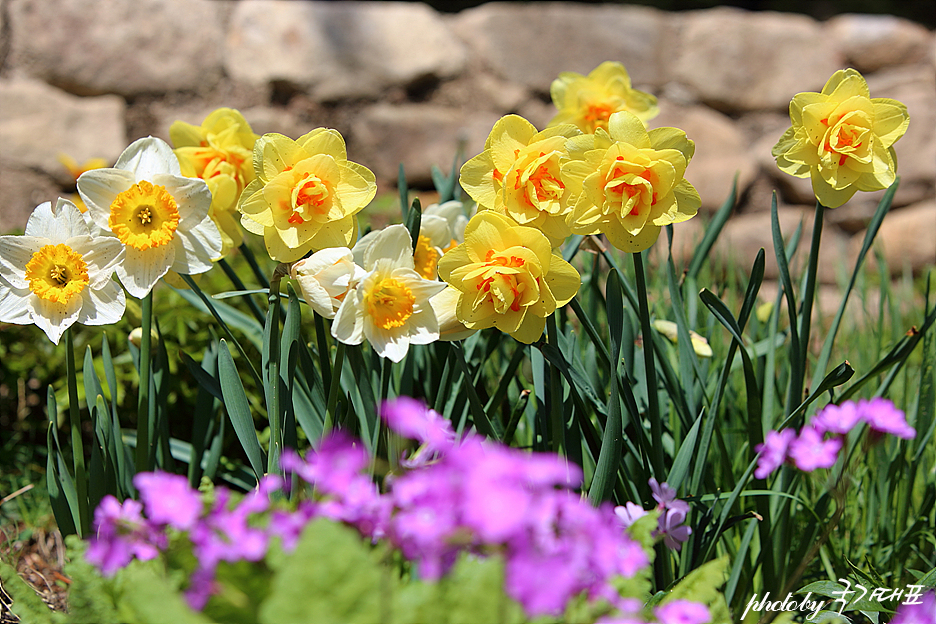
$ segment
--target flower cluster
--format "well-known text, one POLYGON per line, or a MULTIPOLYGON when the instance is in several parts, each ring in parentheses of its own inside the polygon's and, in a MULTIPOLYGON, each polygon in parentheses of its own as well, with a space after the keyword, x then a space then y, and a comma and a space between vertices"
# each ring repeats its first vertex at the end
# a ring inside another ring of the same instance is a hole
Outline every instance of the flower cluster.
POLYGON ((912 439, 916 432, 906 421, 905 414, 887 399, 877 398, 871 400, 847 401, 840 405, 830 404, 817 414, 808 425, 802 428, 798 434, 792 429, 768 432, 763 443, 755 448, 760 454, 754 476, 759 479, 764 479, 788 460, 801 470, 809 472, 821 468, 831 468, 836 462, 843 445, 843 438, 860 423, 865 423, 873 436, 891 434, 904 439, 912 439))
MULTIPOLYGON (((622 612, 636 612, 640 605, 618 595, 613 579, 634 576, 650 563, 646 552, 622 530, 610 506, 593 507, 570 489, 581 483, 581 471, 552 455, 524 453, 471 436, 458 440, 449 423, 417 401, 402 399, 384 404, 381 412, 389 427, 400 435, 416 439, 423 447, 401 463, 404 472, 387 476, 382 494, 366 472, 370 461, 360 442, 340 433, 330 435, 302 460, 294 451, 283 454, 282 467, 314 487, 315 498, 300 501, 293 510, 271 509, 270 494, 284 485, 278 477, 265 477, 257 489, 232 506, 228 490, 218 488, 205 498, 188 486, 185 477, 163 473, 140 473, 134 480, 142 502, 105 497, 95 514, 95 532, 86 558, 109 576, 135 559, 152 559, 169 546, 170 536, 187 538, 198 563, 185 594, 192 608, 201 609, 218 589, 214 579, 220 562, 259 561, 265 556, 271 539, 279 538, 285 550, 291 550, 312 518, 323 517, 350 525, 372 541, 387 540, 417 565, 421 578, 438 579, 447 572, 461 551, 481 556, 500 554, 505 560, 505 591, 522 605, 530 616, 562 614, 571 598, 583 594, 590 600, 604 600, 622 612)), ((677 614, 690 607, 675 602, 656 611, 658 622, 677 622, 677 614)), ((654 483, 654 492, 663 507, 672 511, 679 506, 674 492, 654 483)))
POLYGON ((871 99, 867 83, 859 72, 851 68, 837 71, 829 80, 820 93, 809 92, 797 94, 790 104, 791 125, 771 151, 780 169, 793 176, 811 179, 813 189, 820 203, 829 208, 841 206, 859 190, 872 191, 886 188, 896 180, 896 156, 892 145, 905 134, 909 124, 909 116, 905 105, 893 99, 881 98, 871 99))
MULTIPOLYGON (((689 504, 676 498, 676 491, 665 482, 661 484, 654 478, 650 478, 649 483, 653 497, 657 502, 656 510, 660 512, 658 519, 658 527, 654 532, 654 536, 661 536, 665 545, 670 549, 678 551, 692 532, 690 527, 684 524, 689 510, 689 504)), ((628 528, 648 512, 635 503, 629 502, 622 506, 615 507, 613 511, 624 528, 628 528)))

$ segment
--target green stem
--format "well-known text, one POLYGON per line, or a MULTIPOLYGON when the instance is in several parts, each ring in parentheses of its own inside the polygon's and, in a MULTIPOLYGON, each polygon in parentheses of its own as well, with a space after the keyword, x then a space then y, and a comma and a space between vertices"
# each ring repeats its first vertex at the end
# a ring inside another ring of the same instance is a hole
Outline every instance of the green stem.
POLYGON ((643 350, 645 365, 645 376, 647 388, 648 411, 651 427, 651 450, 650 457, 654 475, 659 480, 665 480, 662 439, 662 423, 660 415, 653 347, 653 342, 643 259, 640 253, 632 254, 635 270, 641 332, 643 339, 643 350))
POLYGON ((334 364, 331 371, 331 382, 327 399, 326 418, 323 428, 323 436, 330 432, 334 426, 336 419, 336 411, 337 401, 340 390, 340 380, 345 351, 345 344, 339 340, 336 345, 336 351, 334 364))
POLYGON ((69 403, 69 414, 76 489, 78 504, 79 520, 77 528, 79 536, 83 537, 89 534, 90 524, 87 475, 86 474, 84 452, 82 440, 74 348, 72 331, 69 327, 65 330, 66 340, 66 367, 69 403))
POLYGON ((271 434, 268 454, 267 473, 274 474, 278 469, 283 443, 282 435, 284 414, 281 409, 280 380, 280 320, 279 289, 285 266, 281 264, 277 268, 270 282, 266 320, 266 332, 269 342, 267 349, 268 353, 268 367, 266 379, 269 388, 268 397, 268 416, 271 434))
POLYGON ((258 282, 262 288, 266 288, 270 285, 265 274, 261 269, 258 264, 255 257, 249 247, 246 243, 242 243, 239 248, 250 266, 258 282))
POLYGON ((317 348, 323 386, 330 388, 331 382, 331 371, 329 357, 329 348, 325 323, 325 319, 317 312, 313 312, 317 348))
MULTIPOLYGON (((558 454, 562 455, 565 447, 565 430, 562 409, 562 388, 560 374, 556 366, 549 365, 549 386, 546 398, 550 418, 552 437, 552 450, 558 454)), ((558 339, 558 330, 554 313, 546 317, 546 327, 547 343, 559 350, 558 339)))
POLYGON ((149 395, 151 378, 151 335, 152 313, 152 290, 142 299, 142 333, 140 349, 140 369, 138 407, 136 456, 136 472, 146 472, 152 469, 150 462, 152 455, 151 451, 149 401, 149 395))
POLYGON ((799 337, 800 343, 800 378, 792 380, 793 386, 790 393, 791 407, 800 405, 804 399, 803 384, 805 380, 809 349, 809 337, 811 321, 811 314, 816 288, 818 268, 818 260, 823 223, 824 211, 823 205, 817 201, 816 206, 806 280, 800 317, 799 337), (796 390, 796 395, 791 391, 796 390))

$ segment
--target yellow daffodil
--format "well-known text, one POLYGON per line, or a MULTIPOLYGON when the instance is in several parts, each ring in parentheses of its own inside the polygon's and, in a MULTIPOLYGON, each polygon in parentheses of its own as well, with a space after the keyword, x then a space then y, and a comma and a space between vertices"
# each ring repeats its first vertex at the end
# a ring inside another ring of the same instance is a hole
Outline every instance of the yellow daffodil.
POLYGON ((365 271, 354 263, 351 249, 344 247, 322 249, 309 257, 295 262, 290 269, 290 277, 298 282, 303 297, 313 310, 325 318, 333 319, 345 297, 365 275, 365 271))
MULTIPOLYGON (((711 348, 707 340, 693 330, 689 330, 690 339, 694 352, 700 357, 712 357, 713 353, 711 348)), ((671 342, 676 343, 678 339, 678 328, 676 323, 666 320, 655 320, 653 323, 654 328, 670 340, 671 342)))
POLYGON ((76 322, 88 325, 112 324, 121 319, 125 309, 125 294, 111 278, 121 252, 120 242, 112 237, 93 237, 87 223, 78 208, 70 201, 59 199, 53 209, 50 202, 39 205, 29 217, 24 236, 0 236, 0 322, 19 324, 35 324, 42 329, 53 343, 57 344, 65 330, 76 322))
POLYGON ((199 127, 179 120, 172 124, 169 133, 184 176, 201 178, 207 183, 212 195, 212 203, 208 215, 218 227, 222 237, 222 256, 226 256, 232 248, 239 246, 244 238, 236 217, 236 208, 243 190, 255 177, 252 159, 254 145, 258 137, 238 110, 227 108, 219 108, 208 115, 199 127))
POLYGON ((528 345, 539 339, 544 330, 546 317, 571 300, 580 286, 580 276, 573 267, 552 251, 552 245, 542 232, 535 228, 522 226, 508 217, 489 210, 480 212, 469 221, 465 233, 465 242, 443 256, 439 265, 439 276, 459 292, 456 312, 457 320, 473 330, 495 327, 528 345))
POLYGON ((103 231, 112 233, 124 246, 116 271, 121 282, 130 294, 139 298, 146 296, 160 278, 170 270, 184 274, 197 274, 209 270, 221 251, 221 238, 217 228, 207 216, 212 196, 202 179, 182 177, 179 162, 169 145, 157 138, 148 137, 134 142, 122 153, 114 168, 96 169, 83 173, 78 180, 78 190, 87 205, 93 223, 103 231))
POLYGON ((412 241, 408 230, 403 225, 391 225, 378 233, 364 251, 363 268, 367 273, 343 300, 332 325, 332 336, 346 344, 359 344, 366 338, 377 354, 398 363, 404 358, 411 344, 427 344, 439 339, 439 325, 434 311, 429 302, 430 298, 445 289, 445 283, 423 279, 414 269, 412 241))
POLYGON ((570 140, 568 146, 571 159, 562 166, 562 177, 570 186, 572 207, 568 219, 570 229, 577 234, 605 234, 613 245, 626 252, 636 253, 648 248, 656 241, 662 226, 687 220, 696 214, 702 202, 696 190, 683 176, 694 151, 694 144, 683 131, 675 128, 659 128, 647 131, 640 119, 628 111, 611 115, 608 131, 599 128, 594 135, 584 135, 570 140))
POLYGON ((372 200, 376 193, 375 176, 367 168, 347 160, 345 142, 339 133, 333 129, 318 128, 294 141, 280 134, 265 134, 255 143, 253 159, 256 177, 246 188, 240 200, 241 224, 249 231, 263 236, 270 257, 281 262, 291 262, 299 259, 309 251, 332 247, 349 246, 356 236, 356 214, 372 200))
POLYGON ((573 72, 564 72, 552 83, 550 91, 553 103, 559 111, 548 126, 571 123, 581 129, 585 133, 590 134, 599 128, 607 129, 610 115, 620 111, 628 111, 634 114, 645 123, 659 114, 657 99, 652 95, 632 88, 629 74, 623 65, 617 62, 608 61, 601 64, 586 76, 573 72))
POLYGON ((444 290, 432 297, 430 303, 437 317, 440 332, 439 341, 455 341, 464 339, 474 334, 477 330, 466 327, 457 317, 457 311, 461 292, 452 286, 447 286, 444 290))
POLYGON ((508 115, 497 121, 487 139, 483 152, 465 163, 461 170, 460 179, 461 186, 480 206, 504 213, 519 224, 538 228, 548 237, 553 247, 559 247, 571 233, 566 223, 566 216, 569 210, 568 192, 560 176, 560 164, 567 156, 565 145, 569 138, 581 135, 581 131, 573 125, 567 124, 552 127, 540 132, 528 121, 518 115, 508 115))
POLYGON ((892 145, 905 134, 909 124, 909 115, 905 105, 893 99, 871 98, 867 84, 861 74, 853 69, 838 70, 826 84, 821 93, 808 92, 797 94, 790 103, 791 125, 771 151, 781 170, 796 177, 810 177, 815 194, 821 204, 830 208, 838 207, 848 201, 856 191, 873 191, 887 188, 895 181, 897 161, 892 145))

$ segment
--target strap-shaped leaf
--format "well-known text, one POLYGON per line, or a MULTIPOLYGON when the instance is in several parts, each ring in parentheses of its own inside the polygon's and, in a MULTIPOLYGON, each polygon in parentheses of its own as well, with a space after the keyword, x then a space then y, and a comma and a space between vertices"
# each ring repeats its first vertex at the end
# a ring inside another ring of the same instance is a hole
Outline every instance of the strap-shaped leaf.
POLYGON ((258 480, 263 476, 265 462, 264 455, 261 449, 245 392, 226 342, 222 339, 219 354, 219 377, 225 407, 238 439, 258 480))

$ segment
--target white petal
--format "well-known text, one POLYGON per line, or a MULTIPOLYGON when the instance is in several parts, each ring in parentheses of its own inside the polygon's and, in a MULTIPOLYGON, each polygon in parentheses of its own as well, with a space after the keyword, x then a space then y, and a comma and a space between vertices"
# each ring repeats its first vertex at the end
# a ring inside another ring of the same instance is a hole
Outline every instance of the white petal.
POLYGON ((299 285, 303 297, 307 304, 316 312, 325 318, 334 318, 336 312, 333 307, 332 298, 314 276, 300 276, 295 278, 299 285))
POLYGON ((111 236, 93 237, 92 236, 70 238, 66 243, 77 253, 81 254, 87 264, 90 288, 99 289, 110 280, 117 265, 123 258, 124 245, 115 237, 111 236))
POLYGON ((396 363, 402 360, 408 351, 410 341, 408 336, 400 328, 396 328, 392 331, 384 330, 369 322, 365 322, 364 329, 364 333, 372 348, 382 357, 387 358, 396 363))
POLYGON ((448 221, 441 217, 423 214, 421 219, 420 226, 420 236, 425 236, 429 238, 433 246, 440 247, 448 247, 452 239, 451 229, 448 221))
POLYGON ((134 174, 134 182, 145 180, 152 180, 153 176, 167 173, 181 177, 181 168, 177 158, 169 145, 163 140, 150 136, 133 142, 124 151, 118 159, 115 168, 129 171, 134 174))
POLYGON ((110 215, 111 205, 118 194, 125 191, 135 184, 133 173, 115 168, 105 168, 86 171, 78 178, 77 187, 80 196, 88 208, 91 218, 96 225, 104 230, 109 231, 108 219, 110 215))
POLYGON ((160 278, 167 273, 173 262, 175 245, 170 244, 142 251, 138 250, 132 247, 125 247, 125 254, 124 261, 117 266, 116 271, 121 282, 130 294, 141 299, 149 293, 160 278))
POLYGON ((378 259, 387 258, 391 260, 394 267, 403 267, 412 269, 414 266, 412 240, 408 231, 405 226, 397 224, 389 226, 378 233, 373 242, 365 251, 363 267, 367 270, 372 270, 378 259))
POLYGON ((29 289, 19 288, 14 288, 0 278, 0 322, 24 325, 33 323, 28 302, 30 294, 29 289))
POLYGON ((42 299, 35 295, 30 295, 29 302, 33 322, 44 331, 52 342, 57 345, 64 331, 76 322, 82 305, 82 297, 73 297, 65 306, 42 299))
POLYGON ((424 304, 428 299, 444 290, 448 284, 444 282, 433 280, 426 280, 413 270, 405 269, 396 269, 392 272, 392 276, 401 280, 411 291, 417 302, 424 304))
POLYGON ((111 282, 99 290, 89 289, 83 293, 83 303, 77 321, 86 325, 101 325, 117 323, 122 317, 126 306, 126 301, 124 292, 115 282, 111 282))
POLYGON ((207 218, 212 198, 211 193, 205 181, 198 178, 187 178, 173 175, 157 174, 150 181, 154 184, 164 186, 166 190, 175 200, 178 207, 180 219, 178 230, 183 231, 191 229, 207 218))
MULTIPOLYGON (((353 259, 356 264, 363 267, 365 266, 365 256, 369 248, 374 242, 381 230, 372 230, 359 239, 352 248, 353 259)), ((370 267, 365 270, 369 270, 373 267, 370 267)))
POLYGON ((49 239, 31 236, 0 236, 0 276, 16 288, 28 288, 29 285, 25 278, 25 267, 35 253, 45 245, 51 244, 49 239))
POLYGON ((291 272, 295 274, 294 277, 301 274, 314 275, 321 271, 342 260, 353 261, 353 255, 351 250, 346 247, 333 247, 323 249, 302 260, 298 261, 292 265, 291 272))
POLYGON ((46 202, 38 206, 29 217, 25 232, 26 236, 46 237, 54 244, 64 243, 68 239, 76 236, 89 235, 90 232, 82 214, 72 202, 59 197, 53 210, 51 202, 46 202))
POLYGON ((416 311, 407 321, 408 327, 409 342, 412 344, 428 344, 434 342, 440 338, 440 331, 436 315, 433 308, 427 305, 424 309, 416 311))
POLYGON ((332 336, 343 343, 355 345, 361 343, 363 339, 363 315, 361 311, 361 298, 357 291, 353 291, 346 297, 335 316, 331 330, 332 336))
POLYGON ((212 220, 206 219, 196 227, 186 232, 179 229, 175 233, 172 245, 176 250, 174 261, 171 268, 178 273, 191 275, 206 272, 212 268, 212 261, 220 257, 222 244, 220 233, 212 220))

